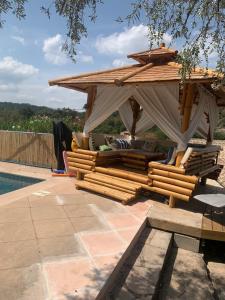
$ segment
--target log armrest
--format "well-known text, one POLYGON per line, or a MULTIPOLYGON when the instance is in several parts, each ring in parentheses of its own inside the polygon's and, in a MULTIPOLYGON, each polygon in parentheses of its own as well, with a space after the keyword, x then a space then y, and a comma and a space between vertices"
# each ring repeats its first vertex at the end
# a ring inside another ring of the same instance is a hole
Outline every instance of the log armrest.
POLYGON ((150 188, 149 189, 160 194, 182 200, 189 201, 190 198, 198 182, 198 177, 194 176, 186 175, 184 169, 169 165, 165 165, 160 163, 154 162, 150 162, 149 165, 148 175, 150 188))

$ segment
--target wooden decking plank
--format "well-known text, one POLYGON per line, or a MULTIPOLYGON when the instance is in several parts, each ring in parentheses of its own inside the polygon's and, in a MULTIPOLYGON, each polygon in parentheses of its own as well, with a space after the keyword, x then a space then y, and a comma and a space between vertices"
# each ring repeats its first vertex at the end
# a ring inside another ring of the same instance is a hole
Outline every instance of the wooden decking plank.
POLYGON ((136 196, 136 191, 128 190, 124 188, 116 186, 113 185, 105 182, 99 181, 95 179, 89 178, 85 178, 85 182, 86 181, 96 184, 111 188, 115 190, 121 191, 126 193, 133 194, 131 195, 136 196))
POLYGON ((121 201, 125 204, 134 199, 134 195, 130 194, 107 187, 97 184, 85 181, 80 181, 76 182, 76 187, 79 188, 90 190, 106 196, 109 196, 116 199, 121 201))
POLYGON ((202 214, 190 212, 182 209, 170 208, 164 204, 159 203, 155 203, 150 207, 148 215, 148 219, 151 226, 160 229, 169 231, 200 238, 201 236, 202 214))
POLYGON ((139 183, 148 184, 148 176, 137 174, 135 172, 131 172, 114 168, 110 168, 96 167, 95 170, 100 173, 102 173, 108 175, 115 176, 120 178, 120 177, 128 180, 137 182, 139 183))
POLYGON ((127 180, 125 181, 121 181, 120 178, 106 175, 99 173, 92 173, 90 174, 85 176, 85 178, 89 178, 95 180, 99 182, 99 184, 102 182, 109 184, 113 186, 124 188, 128 190, 135 191, 135 192, 139 189, 141 189, 141 185, 140 184, 138 185, 127 180))
POLYGON ((203 216, 202 221, 202 238, 206 239, 210 239, 215 240, 225 241, 225 233, 223 229, 223 225, 220 224, 219 219, 215 214, 214 216, 214 208, 208 205, 206 211, 203 216))
POLYGON ((216 209, 218 210, 213 210, 212 212, 213 228, 214 231, 219 231, 224 232, 225 230, 224 231, 225 215, 224 210, 220 210, 216 209))

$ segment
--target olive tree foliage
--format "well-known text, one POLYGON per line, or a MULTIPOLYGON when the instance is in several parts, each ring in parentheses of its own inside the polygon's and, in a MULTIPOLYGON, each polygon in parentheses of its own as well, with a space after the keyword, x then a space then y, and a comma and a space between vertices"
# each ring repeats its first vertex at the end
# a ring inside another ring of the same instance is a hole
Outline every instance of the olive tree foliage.
POLYGON ((149 35, 150 47, 156 42, 158 43, 162 40, 165 33, 170 34, 173 42, 178 41, 181 43, 183 49, 178 57, 178 61, 182 63, 183 67, 181 71, 183 76, 189 74, 192 68, 203 62, 208 66, 210 59, 216 60, 216 68, 221 73, 225 73, 225 0, 191 0, 187 1, 177 0, 137 0, 131 5, 132 7, 131 13, 124 18, 128 21, 128 23, 140 21, 144 19, 149 29, 149 35))
MULTIPOLYGON (((130 10, 126 16, 119 16, 117 21, 132 24, 142 23, 148 26, 149 30, 149 43, 150 47, 161 42, 165 33, 170 34, 173 42, 179 41, 182 46, 183 51, 181 51, 178 60, 183 63, 182 75, 189 74, 191 69, 203 61, 208 65, 209 60, 213 58, 216 62, 218 71, 225 74, 225 0, 191 0, 187 1, 179 0, 133 0, 130 6, 130 10)), ((53 11, 65 18, 67 25, 66 41, 63 48, 72 59, 76 59, 76 48, 82 38, 87 37, 88 31, 87 24, 89 20, 95 22, 97 15, 99 5, 104 5, 104 0, 49 0, 47 6, 44 0, 44 5, 40 8, 50 19, 53 11)), ((0 26, 4 25, 4 14, 11 13, 15 14, 18 19, 25 18, 25 3, 30 0, 0 0, 0 26)))

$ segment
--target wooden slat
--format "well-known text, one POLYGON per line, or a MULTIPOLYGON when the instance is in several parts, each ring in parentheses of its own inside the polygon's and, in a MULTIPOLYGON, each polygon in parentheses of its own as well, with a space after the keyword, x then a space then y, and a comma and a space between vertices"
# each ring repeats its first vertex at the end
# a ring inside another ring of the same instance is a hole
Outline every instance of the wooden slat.
POLYGON ((141 170, 145 170, 147 168, 145 166, 135 165, 132 163, 123 163, 124 166, 129 168, 141 170))
POLYGON ((86 160, 73 157, 68 157, 67 159, 70 165, 70 161, 71 162, 82 164, 93 166, 95 166, 95 162, 90 160, 86 160))
POLYGON ((172 196, 177 199, 179 199, 185 201, 189 201, 190 197, 185 195, 181 194, 171 191, 166 190, 158 187, 149 186, 148 189, 149 190, 153 192, 161 194, 167 196, 172 196))
POLYGON ((109 196, 118 200, 122 201, 123 204, 125 204, 134 199, 134 196, 130 194, 113 189, 112 188, 104 187, 100 185, 88 182, 83 181, 79 181, 75 183, 77 188, 87 189, 98 193, 107 196, 109 196))
POLYGON ((152 185, 154 187, 156 187, 170 191, 180 194, 190 196, 192 195, 192 190, 181 187, 174 185, 159 181, 153 180, 152 185))
POLYGON ((122 157, 121 159, 122 161, 130 164, 137 165, 146 166, 146 162, 142 160, 128 158, 126 157, 122 157))
POLYGON ((103 173, 109 175, 120 177, 129 180, 131 180, 145 184, 148 184, 148 178, 149 177, 138 174, 136 174, 132 173, 132 172, 115 169, 109 168, 96 167, 95 170, 98 172, 103 173))
POLYGON ((79 172, 85 174, 92 173, 92 171, 84 169, 71 166, 69 166, 69 170, 79 172))
POLYGON ((76 148, 76 152, 82 154, 94 156, 97 156, 98 154, 98 152, 96 151, 86 150, 78 148, 77 150, 76 148))
POLYGON ((158 181, 167 183, 186 188, 192 190, 194 190, 195 186, 195 184, 171 178, 161 176, 157 175, 149 174, 148 177, 152 180, 156 180, 158 181))
POLYGON ((86 177, 85 180, 86 181, 96 184, 98 184, 98 185, 107 187, 120 191, 128 193, 134 196, 135 198, 136 194, 136 191, 128 190, 125 188, 121 188, 123 187, 116 186, 112 184, 96 180, 97 179, 94 179, 86 177))
POLYGON ((160 163, 154 162, 150 162, 149 165, 150 168, 158 169, 171 172, 181 174, 185 174, 185 169, 180 168, 169 165, 165 165, 160 163))
MULTIPOLYGON (((116 177, 119 181, 125 185, 130 184, 133 186, 135 186, 138 190, 143 184, 137 182, 131 181, 133 180, 128 180, 120 177, 116 177)), ((107 176, 107 178, 111 179, 115 179, 115 176, 112 176, 96 172, 92 173, 95 174, 99 176, 107 176)))
POLYGON ((44 133, 23 132, 9 131, 0 130, 0 160, 5 161, 14 162, 27 165, 52 168, 56 168, 57 165, 54 150, 54 140, 52 134, 44 133))
POLYGON ((118 178, 110 176, 104 175, 97 173, 93 173, 86 176, 85 177, 85 178, 95 180, 101 183, 102 182, 113 185, 113 186, 128 189, 126 190, 136 191, 141 188, 141 186, 136 184, 134 184, 131 182, 126 181, 121 181, 120 178, 118 178))
POLYGON ((202 177, 206 175, 219 169, 220 168, 219 165, 218 165, 208 168, 205 170, 199 173, 199 176, 202 177))
POLYGON ((150 174, 163 176, 165 177, 172 178, 196 184, 198 181, 198 177, 195 176, 185 175, 180 174, 166 171, 158 169, 154 169, 148 173, 150 173, 150 174))
POLYGON ((143 66, 138 68, 139 69, 134 70, 123 76, 114 80, 115 84, 119 86, 123 84, 123 82, 132 77, 138 74, 143 71, 145 71, 145 70, 150 68, 153 67, 154 64, 153 63, 149 63, 143 66))
POLYGON ((69 165, 69 169, 71 166, 79 169, 83 169, 91 171, 93 168, 93 167, 88 165, 76 163, 70 162, 69 165))
POLYGON ((83 154, 76 152, 67 151, 67 153, 68 157, 81 158, 79 159, 90 160, 95 160, 95 157, 96 156, 83 154))

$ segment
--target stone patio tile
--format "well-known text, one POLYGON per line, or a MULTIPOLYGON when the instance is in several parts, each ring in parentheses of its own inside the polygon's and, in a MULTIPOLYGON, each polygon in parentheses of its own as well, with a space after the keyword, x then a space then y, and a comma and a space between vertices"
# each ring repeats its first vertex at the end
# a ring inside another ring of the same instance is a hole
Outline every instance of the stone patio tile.
POLYGON ((134 238, 139 228, 139 226, 135 226, 137 227, 133 227, 128 229, 119 230, 117 231, 118 233, 124 241, 130 244, 130 243, 134 238))
POLYGON ((90 217, 86 217, 72 218, 70 219, 73 225, 75 232, 92 231, 105 230, 110 228, 106 225, 108 224, 104 224, 100 221, 99 220, 97 216, 94 215, 90 217))
POLYGON ((137 217, 143 220, 146 216, 149 209, 149 205, 144 202, 138 202, 132 205, 128 205, 127 208, 129 212, 133 214, 137 217))
POLYGON ((41 268, 39 264, 36 264, 29 267, 23 268, 3 270, 0 270, 0 300, 46 300, 45 291, 44 281, 41 272, 41 268))
POLYGON ((26 240, 35 239, 35 235, 33 225, 31 221, 26 221, 28 222, 4 223, 0 224, 0 242, 19 241, 26 240))
POLYGON ((130 272, 129 273, 125 283, 125 285, 132 294, 140 296, 145 296, 147 300, 152 298, 150 297, 154 294, 157 282, 158 282, 159 277, 159 273, 161 270, 161 266, 155 266, 151 268, 145 268, 138 266, 133 266, 130 272))
POLYGON ((30 240, 28 241, 18 241, 14 242, 0 243, 0 269, 3 269, 19 267, 24 267, 29 266, 40 261, 36 240, 30 240))
POLYGON ((89 259, 82 259, 78 259, 70 260, 66 262, 55 263, 51 263, 44 265, 44 268, 48 282, 48 284, 50 291, 50 299, 58 299, 62 300, 75 299, 79 299, 88 300, 90 293, 90 289, 95 290, 98 285, 98 272, 93 267, 89 259))
POLYGON ((25 198, 12 201, 8 201, 10 202, 6 205, 3 206, 6 208, 25 208, 29 207, 29 202, 27 197, 25 197, 25 198))
POLYGON ((63 205, 79 205, 92 203, 85 197, 84 193, 86 193, 86 192, 81 190, 77 190, 72 194, 60 194, 56 196, 62 201, 63 205))
POLYGON ((221 300, 225 299, 225 291, 224 287, 225 277, 225 272, 224 263, 212 262, 208 262, 208 268, 210 276, 213 286, 217 293, 218 299, 222 299, 221 300))
POLYGON ((60 205, 57 201, 56 197, 57 196, 53 195, 40 196, 33 195, 29 197, 29 202, 31 207, 47 206, 51 206, 60 205))
POLYGON ((141 252, 137 259, 135 263, 135 266, 147 268, 151 268, 157 266, 161 266, 163 265, 167 249, 164 249, 160 248, 147 244, 145 244, 141 251, 141 252))
POLYGON ((73 236, 59 237, 40 239, 38 240, 38 244, 40 252, 41 257, 44 258, 49 258, 57 256, 71 256, 86 255, 85 251, 80 244, 76 237, 72 235, 73 236))
POLYGON ((151 231, 151 237, 149 236, 145 243, 150 245, 164 249, 167 249, 169 244, 172 237, 172 233, 170 233, 165 231, 153 229, 151 231))
POLYGON ((52 220, 48 220, 36 221, 35 220, 34 225, 37 237, 40 238, 57 237, 71 235, 74 233, 74 229, 73 229, 72 225, 68 219, 56 219, 52 220))
POLYGON ((106 198, 104 198, 104 202, 102 199, 96 199, 96 201, 92 203, 96 205, 99 209, 105 213, 127 213, 127 212, 123 205, 121 204, 106 198))
POLYGON ((111 215, 107 215, 106 218, 110 225, 112 225, 115 229, 119 229, 136 226, 140 225, 140 221, 135 218, 135 217, 130 214, 109 214, 111 215))
POLYGON ((81 236, 81 238, 86 246, 89 252, 92 256, 99 255, 105 255, 114 253, 118 253, 122 251, 124 251, 125 245, 117 235, 117 234, 111 231, 110 232, 106 232, 89 234, 85 234, 81 236))
POLYGON ((21 221, 21 222, 25 221, 29 221, 31 220, 30 209, 28 208, 6 208, 0 207, 0 221, 1 223, 12 222, 16 222, 21 221))
POLYGON ((122 253, 117 253, 119 254, 111 255, 107 255, 95 256, 93 259, 95 264, 102 274, 102 272, 103 272, 108 274, 112 272, 116 266, 122 255, 122 253))
POLYGON ((59 183, 58 184, 53 187, 55 188, 50 188, 48 189, 51 193, 56 195, 59 194, 70 194, 75 192, 74 179, 69 179, 69 181, 63 181, 63 183, 62 184, 61 178, 56 178, 59 179, 59 183))
POLYGON ((31 210, 32 219, 35 221, 39 220, 50 219, 58 219, 63 218, 61 219, 67 218, 67 217, 62 207, 60 206, 41 206, 37 207, 32 207, 31 210))
POLYGON ((116 298, 118 300, 136 300, 136 297, 131 293, 130 292, 125 286, 123 286, 116 298))
POLYGON ((79 217, 87 217, 94 216, 94 215, 91 208, 88 204, 84 204, 86 205, 68 205, 64 206, 64 209, 68 217, 74 217, 72 218, 79 217))

